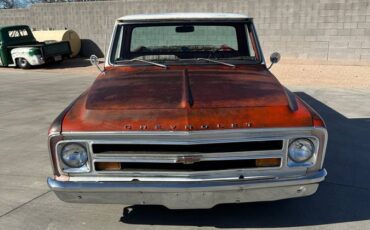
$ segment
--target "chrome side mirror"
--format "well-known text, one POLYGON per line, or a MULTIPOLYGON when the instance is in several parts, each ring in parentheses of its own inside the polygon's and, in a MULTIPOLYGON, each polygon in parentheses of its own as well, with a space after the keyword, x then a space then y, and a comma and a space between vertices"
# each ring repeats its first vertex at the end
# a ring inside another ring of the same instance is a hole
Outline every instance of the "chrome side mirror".
POLYGON ((276 52, 275 52, 271 54, 270 59, 271 64, 270 65, 268 68, 269 69, 275 64, 279 62, 281 58, 281 57, 280 53, 276 52))
POLYGON ((105 71, 99 66, 99 61, 97 56, 95 55, 91 55, 90 58, 90 63, 98 68, 100 72, 101 72, 105 71))

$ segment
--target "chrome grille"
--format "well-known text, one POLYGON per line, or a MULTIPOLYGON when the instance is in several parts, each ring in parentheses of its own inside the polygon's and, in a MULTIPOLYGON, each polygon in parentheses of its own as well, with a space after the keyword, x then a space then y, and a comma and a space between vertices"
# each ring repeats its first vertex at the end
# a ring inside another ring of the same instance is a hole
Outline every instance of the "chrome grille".
MULTIPOLYGON (((85 142, 90 153, 91 173, 77 173, 71 174, 71 180, 89 180, 110 181, 114 180, 125 181, 136 180, 151 181, 155 180, 162 181, 215 180, 226 178, 273 177, 304 174, 307 169, 302 167, 291 168, 287 166, 287 147, 290 140, 299 137, 316 137, 324 143, 319 149, 320 153, 325 147, 326 133, 325 129, 306 127, 308 128, 297 128, 251 129, 217 130, 185 132, 168 132, 154 131, 148 132, 142 131, 120 132, 63 132, 64 140, 60 142, 60 146, 68 142, 85 142), (175 164, 185 156, 198 157, 200 162, 219 161, 239 161, 269 158, 278 158, 282 161, 280 167, 262 168, 249 167, 247 163, 241 168, 225 167, 219 170, 210 169, 206 171, 154 169, 146 170, 134 170, 100 171, 95 168, 95 164, 99 162, 136 163, 162 163, 175 164), (240 143, 269 143, 265 149, 259 148, 239 149, 235 148, 234 151, 226 151, 229 144, 241 147, 240 143), (200 145, 205 146, 209 145, 214 146, 221 144, 222 148, 213 148, 217 151, 202 151, 198 149, 200 145), (170 148, 181 148, 186 147, 188 151, 174 151, 170 148), (136 147, 126 152, 128 144, 136 147), (144 149, 140 149, 154 146, 160 149, 144 149), (161 147, 167 147, 166 151, 161 147)), ((317 167, 322 164, 320 157, 317 167)))

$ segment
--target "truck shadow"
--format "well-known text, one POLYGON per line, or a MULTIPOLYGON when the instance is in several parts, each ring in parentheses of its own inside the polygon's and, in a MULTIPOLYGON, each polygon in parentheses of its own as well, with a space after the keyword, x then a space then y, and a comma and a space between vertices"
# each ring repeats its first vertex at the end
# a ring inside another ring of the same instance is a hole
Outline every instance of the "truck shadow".
POLYGON ((87 39, 81 39, 81 46, 80 55, 84 57, 89 57, 93 54, 97 56, 98 58, 102 58, 104 57, 104 53, 103 52, 100 48, 93 40, 87 39))
POLYGON ((329 173, 326 181, 321 184, 317 193, 310 197, 272 202, 220 205, 208 210, 170 210, 164 207, 156 206, 134 206, 125 208, 120 221, 127 224, 194 226, 211 226, 221 228, 254 228, 306 226, 348 222, 366 220, 370 219, 370 172, 369 168, 370 162, 370 118, 360 119, 349 119, 310 96, 301 92, 295 93, 309 104, 322 115, 328 127, 329 137, 325 166, 329 173))
POLYGON ((75 58, 67 59, 60 63, 48 63, 44 65, 40 66, 36 66, 32 68, 35 69, 63 69, 74 68, 92 66, 89 60, 90 59, 77 57, 78 58, 75 58))

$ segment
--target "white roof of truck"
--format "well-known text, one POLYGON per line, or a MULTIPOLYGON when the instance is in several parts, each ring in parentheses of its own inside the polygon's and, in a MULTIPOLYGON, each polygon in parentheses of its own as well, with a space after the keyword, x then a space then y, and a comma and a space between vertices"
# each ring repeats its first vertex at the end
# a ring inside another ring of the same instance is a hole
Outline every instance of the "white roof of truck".
POLYGON ((146 14, 130 15, 119 18, 118 21, 141 21, 162 20, 200 20, 205 19, 222 20, 233 19, 231 20, 240 19, 246 19, 250 18, 245 15, 241 14, 225 13, 165 13, 161 14, 146 14))

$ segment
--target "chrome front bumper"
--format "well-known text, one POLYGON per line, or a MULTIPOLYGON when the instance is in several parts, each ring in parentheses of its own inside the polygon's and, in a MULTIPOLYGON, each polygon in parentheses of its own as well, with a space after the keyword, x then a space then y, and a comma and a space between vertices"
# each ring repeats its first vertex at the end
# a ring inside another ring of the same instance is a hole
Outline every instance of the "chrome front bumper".
POLYGON ((163 205, 169 208, 175 209, 211 208, 215 205, 225 203, 236 203, 279 200, 283 199, 308 196, 314 194, 318 187, 319 182, 323 181, 327 173, 325 169, 314 173, 310 173, 305 176, 288 178, 280 178, 264 180, 211 181, 199 182, 142 182, 138 181, 122 182, 63 182, 48 178, 48 185, 54 191, 58 198, 66 202, 85 203, 105 203, 133 205, 139 204, 156 205, 163 205))

